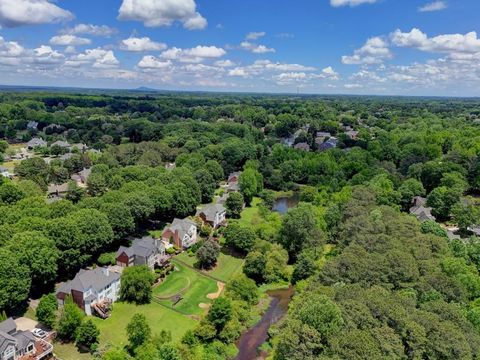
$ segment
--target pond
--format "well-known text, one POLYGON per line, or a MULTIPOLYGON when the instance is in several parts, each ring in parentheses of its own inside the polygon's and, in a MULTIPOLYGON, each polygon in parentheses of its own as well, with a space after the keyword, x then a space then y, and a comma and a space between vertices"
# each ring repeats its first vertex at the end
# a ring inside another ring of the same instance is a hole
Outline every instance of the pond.
POLYGON ((272 209, 272 210, 281 214, 282 215, 286 213, 289 209, 296 206, 299 202, 299 198, 298 194, 295 193, 294 195, 285 197, 281 197, 277 198, 272 209))
POLYGON ((268 331, 270 327, 281 319, 287 312, 289 303, 294 293, 294 288, 292 286, 287 289, 283 289, 266 292, 272 299, 272 300, 268 309, 257 324, 242 335, 236 344, 239 352, 234 360, 252 360, 256 359, 260 360, 265 358, 265 354, 258 354, 258 348, 268 339, 268 331))

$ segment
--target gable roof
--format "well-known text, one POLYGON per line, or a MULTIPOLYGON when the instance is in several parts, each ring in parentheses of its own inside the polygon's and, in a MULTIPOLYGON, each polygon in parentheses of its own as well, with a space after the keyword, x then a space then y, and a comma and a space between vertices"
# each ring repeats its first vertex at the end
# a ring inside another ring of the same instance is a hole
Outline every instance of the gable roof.
POLYGON ((231 182, 233 179, 234 178, 236 177, 238 180, 238 178, 241 174, 241 172, 234 172, 230 174, 228 178, 228 182, 231 182))
POLYGON ((8 318, 8 319, 0 323, 0 331, 2 331, 9 334, 16 332, 16 324, 12 318, 8 318))
POLYGON ((71 146, 68 142, 59 140, 57 141, 56 141, 49 146, 58 146, 66 148, 69 148, 71 146))
POLYGON ((203 214, 205 217, 207 221, 214 221, 215 219, 216 214, 222 213, 226 211, 226 209, 222 204, 218 203, 214 204, 209 204, 205 206, 200 210, 197 213, 197 215, 203 214))
POLYGON ((32 138, 27 144, 28 147, 46 146, 47 144, 47 142, 40 138, 32 138))
POLYGON ((125 253, 129 258, 135 256, 140 256, 145 258, 151 255, 156 253, 158 249, 158 241, 151 237, 147 236, 140 239, 135 239, 130 247, 125 247, 121 246, 117 251, 116 256, 117 257, 123 253, 125 253))
POLYGON ((68 183, 64 183, 59 185, 54 184, 50 184, 48 187, 48 194, 56 194, 57 192, 60 193, 64 193, 68 192, 68 183))
POLYGON ((8 346, 12 345, 16 345, 16 340, 14 337, 7 333, 2 331, 0 331, 0 354, 3 354, 8 347, 8 346))
POLYGON ((187 219, 189 218, 181 219, 175 218, 171 224, 171 225, 166 227, 163 231, 169 230, 169 229, 174 233, 178 231, 180 238, 183 238, 188 232, 192 226, 196 226, 196 223, 191 220, 187 219))
POLYGON ((70 294, 72 290, 75 290, 83 293, 84 292, 91 288, 98 292, 104 288, 120 279, 120 274, 110 271, 106 268, 99 267, 91 270, 87 270, 81 269, 74 278, 73 280, 67 282, 61 283, 58 288, 57 293, 65 293, 70 294))

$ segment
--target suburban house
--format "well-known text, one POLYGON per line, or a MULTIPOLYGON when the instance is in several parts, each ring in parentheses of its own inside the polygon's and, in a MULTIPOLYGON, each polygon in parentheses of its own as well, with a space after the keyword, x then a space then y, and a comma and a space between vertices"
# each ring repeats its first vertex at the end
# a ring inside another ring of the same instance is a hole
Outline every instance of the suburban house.
POLYGON ((82 152, 82 153, 87 151, 88 150, 88 146, 86 144, 78 143, 77 144, 73 144, 72 147, 73 148, 74 148, 78 149, 78 151, 82 152))
POLYGON ((91 174, 91 170, 90 168, 88 169, 84 168, 83 170, 77 173, 71 175, 71 179, 76 182, 76 184, 80 187, 85 187, 87 184, 88 179, 91 174))
POLYGON ((57 141, 56 141, 50 145, 50 147, 57 146, 61 147, 62 148, 70 149, 71 147, 71 146, 68 142, 59 140, 57 141))
POLYGON ((50 184, 48 187, 47 194, 47 198, 51 200, 52 201, 58 200, 61 198, 65 197, 68 191, 69 186, 68 183, 64 183, 59 185, 54 184, 50 184))
POLYGON ((338 144, 338 139, 335 137, 331 137, 323 143, 318 146, 318 151, 322 152, 330 149, 336 148, 338 144))
POLYGON ((426 198, 425 198, 418 196, 413 198, 413 205, 410 209, 410 214, 414 215, 418 220, 422 222, 430 220, 434 221, 437 219, 431 213, 431 209, 430 207, 426 207, 426 198))
POLYGON ((165 255, 165 246, 163 241, 149 237, 143 237, 142 239, 134 239, 130 247, 125 247, 121 246, 116 253, 116 264, 121 267, 126 267, 138 265, 146 265, 152 270, 154 270, 155 266, 161 266, 168 259, 165 255))
POLYGON ((325 142, 325 140, 331 137, 332 136, 330 132, 322 132, 320 131, 316 133, 315 143, 318 145, 319 145, 325 142))
POLYGON ((1 167, 0 165, 0 176, 7 177, 5 178, 10 178, 11 176, 11 175, 8 169, 4 167, 1 167))
POLYGON ((175 244, 178 248, 182 248, 186 249, 196 243, 197 239, 197 224, 188 218, 182 219, 175 218, 171 225, 167 226, 163 231, 162 235, 162 239, 168 242, 175 244))
POLYGON ((60 156, 60 160, 65 161, 73 157, 75 155, 72 153, 68 153, 64 154, 60 156))
POLYGON ((33 149, 39 147, 45 147, 47 146, 47 142, 40 138, 39 138, 35 137, 37 138, 32 138, 27 144, 27 148, 29 149, 33 149))
POLYGON ((56 292, 57 301, 62 306, 67 296, 71 296, 74 302, 88 315, 96 313, 103 318, 107 317, 103 307, 114 302, 119 298, 120 284, 120 274, 116 272, 111 271, 107 268, 99 267, 91 270, 80 270, 72 281, 65 282, 60 284, 56 292))
POLYGON ((235 172, 231 174, 230 174, 227 181, 227 191, 230 192, 236 192, 240 190, 238 183, 238 182, 241 172, 235 172))
POLYGON ((18 330, 15 321, 11 318, 10 318, 0 323, 0 360, 39 360, 47 358, 52 354, 53 348, 51 344, 42 339, 38 339, 29 331, 18 330))
POLYGON ((39 123, 35 121, 29 121, 27 124, 27 130, 37 130, 39 123))
POLYGON ((303 142, 302 143, 298 143, 293 147, 296 149, 302 150, 304 151, 308 151, 306 152, 310 151, 310 147, 307 143, 303 142))
POLYGON ((207 223, 215 229, 224 224, 226 220, 226 209, 220 202, 215 204, 209 204, 205 206, 197 212, 197 216, 201 219, 203 223, 207 223))

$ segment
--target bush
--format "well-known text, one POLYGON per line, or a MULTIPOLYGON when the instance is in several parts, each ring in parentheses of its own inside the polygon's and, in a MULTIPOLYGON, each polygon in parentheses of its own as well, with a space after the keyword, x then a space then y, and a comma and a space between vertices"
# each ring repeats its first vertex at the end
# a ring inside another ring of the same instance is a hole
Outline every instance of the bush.
POLYGON ((100 255, 97 261, 98 265, 103 267, 116 264, 116 256, 115 258, 116 253, 112 252, 110 253, 104 253, 100 255))

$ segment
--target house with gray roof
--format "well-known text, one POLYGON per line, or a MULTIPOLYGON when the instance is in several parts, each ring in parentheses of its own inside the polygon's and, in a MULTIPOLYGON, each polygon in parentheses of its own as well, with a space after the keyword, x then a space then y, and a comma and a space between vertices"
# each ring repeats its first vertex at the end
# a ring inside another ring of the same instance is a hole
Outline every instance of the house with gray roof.
POLYGON ((34 359, 38 360, 46 358, 51 355, 53 348, 50 344, 43 340, 37 338, 29 331, 18 330, 15 321, 11 318, 10 318, 0 323, 0 360, 34 359))
POLYGON ((197 242, 197 224, 188 218, 182 219, 175 218, 172 223, 163 230, 162 235, 162 239, 168 242, 175 244, 179 248, 185 249, 190 247, 197 242))
POLYGON ((4 167, 0 166, 0 176, 6 177, 7 178, 11 178, 11 175, 8 169, 4 167))
POLYGON ((27 124, 27 130, 37 130, 39 123, 35 121, 29 121, 27 124))
POLYGON ((227 192, 236 192, 240 191, 240 188, 238 182, 241 172, 234 172, 230 174, 227 181, 227 192))
POLYGON ((59 185, 55 184, 51 184, 48 186, 47 193, 47 199, 49 203, 57 201, 65 197, 68 192, 69 187, 69 183, 64 183, 59 185))
POLYGON ((88 179, 91 174, 91 168, 84 168, 83 170, 77 173, 71 175, 71 179, 76 182, 79 187, 85 187, 87 184, 88 179))
POLYGON ((335 137, 331 137, 323 143, 318 146, 318 151, 320 151, 320 152, 335 148, 338 146, 338 139, 335 137))
POLYGON ((409 209, 410 214, 414 215, 418 220, 422 222, 427 221, 429 220, 434 221, 436 220, 435 216, 433 216, 431 212, 431 208, 426 206, 426 198, 425 198, 418 196, 413 198, 413 206, 409 209))
POLYGON ((226 223, 226 209, 220 202, 215 204, 209 204, 205 206, 197 212, 197 216, 201 219, 203 223, 207 223, 215 229, 222 225, 226 223))
POLYGON ((120 288, 120 274, 116 272, 111 271, 107 268, 99 267, 91 270, 80 270, 73 280, 61 283, 57 288, 56 295, 59 305, 63 305, 67 296, 71 296, 74 302, 88 315, 96 313, 103 317, 102 305, 106 304, 110 304, 118 300, 120 288))
POLYGON ((304 151, 308 151, 306 152, 310 151, 310 145, 309 147, 308 143, 302 142, 303 143, 298 143, 293 147, 296 149, 302 150, 304 151))
POLYGON ((36 137, 34 138, 32 138, 27 144, 27 148, 30 149, 34 149, 38 147, 45 147, 47 146, 47 142, 40 138, 36 137))
POLYGON ((70 149, 71 147, 71 146, 68 142, 60 140, 58 140, 51 144, 50 147, 57 146, 62 147, 60 148, 70 149))
POLYGON ((166 262, 167 258, 165 254, 165 244, 159 239, 155 239, 149 236, 138 239, 134 239, 130 247, 126 247, 120 246, 116 254, 116 264, 121 267, 126 267, 140 265, 144 265, 148 267, 152 270, 154 270, 155 266, 160 266, 166 262))

